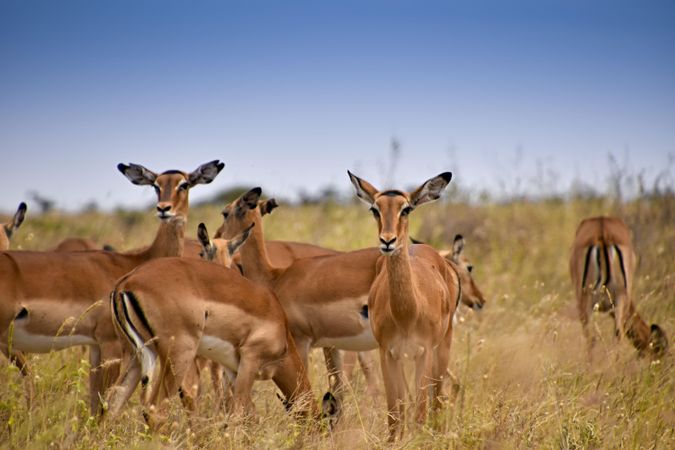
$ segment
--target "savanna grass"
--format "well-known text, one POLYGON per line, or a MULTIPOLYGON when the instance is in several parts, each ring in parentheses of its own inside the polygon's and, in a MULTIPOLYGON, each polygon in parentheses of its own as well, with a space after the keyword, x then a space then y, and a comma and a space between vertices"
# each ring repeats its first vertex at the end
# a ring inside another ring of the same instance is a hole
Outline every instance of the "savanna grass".
MULTIPOLYGON (((654 362, 639 358, 628 342, 614 339, 610 317, 594 313, 592 327, 599 337, 592 364, 588 363, 567 268, 569 251, 577 224, 583 217, 611 213, 623 217, 634 231, 639 261, 634 293, 640 314, 651 322, 658 322, 672 338, 675 334, 675 253, 674 200, 667 196, 617 205, 605 199, 473 205, 444 202, 418 210, 412 218, 411 235, 441 248, 449 246, 456 232, 466 236, 466 252, 474 264, 474 277, 489 298, 482 313, 466 312, 454 333, 451 366, 461 385, 452 403, 423 427, 409 427, 402 443, 386 444, 385 402, 380 381, 380 395, 366 396, 360 372, 349 388, 343 405, 344 417, 332 432, 307 426, 286 415, 271 382, 258 382, 255 388, 256 417, 244 426, 232 426, 217 409, 206 374, 203 381, 205 388, 197 415, 188 418, 177 399, 172 402, 170 426, 160 432, 150 433, 142 419, 137 397, 133 396, 121 417, 103 428, 87 414, 87 354, 78 348, 51 354, 30 356, 36 393, 30 410, 25 403, 23 382, 16 368, 4 362, 0 365, 0 444, 6 448, 351 448, 675 448, 675 382, 671 355, 654 362)), ((149 211, 102 214, 29 216, 13 242, 13 248, 48 249, 67 236, 83 236, 125 250, 150 243, 158 222, 149 211)), ((377 239, 371 217, 360 205, 330 205, 279 207, 265 222, 267 238, 310 242, 344 251, 374 245, 377 239)), ((219 225, 219 206, 204 206, 191 209, 188 234, 194 238, 199 221, 214 229, 219 225)), ((314 351, 309 367, 317 401, 327 385, 322 356, 314 351)))

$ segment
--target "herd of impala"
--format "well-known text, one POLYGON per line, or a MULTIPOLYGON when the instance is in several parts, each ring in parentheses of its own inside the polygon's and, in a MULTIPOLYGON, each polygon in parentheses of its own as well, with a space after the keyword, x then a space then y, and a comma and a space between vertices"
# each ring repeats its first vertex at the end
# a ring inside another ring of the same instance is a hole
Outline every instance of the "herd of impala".
MULTIPOLYGON (((256 379, 272 379, 279 389, 285 406, 303 418, 338 417, 345 384, 341 351, 356 351, 371 390, 376 378, 367 351, 378 348, 387 404, 390 441, 403 436, 407 390, 403 361, 412 358, 415 368, 414 421, 424 423, 429 410, 439 410, 447 399, 445 381, 454 379, 448 368, 455 312, 461 302, 479 310, 486 301, 471 277, 472 267, 463 256, 464 239, 458 235, 450 252, 439 252, 427 245, 409 241, 408 217, 418 206, 437 200, 453 176, 448 171, 432 178, 411 192, 379 189, 348 171, 357 196, 368 205, 377 223, 379 246, 350 252, 340 252, 308 244, 264 240, 262 217, 278 206, 274 199, 261 200, 262 189, 255 187, 222 209, 223 223, 210 240, 206 227, 200 223, 197 241, 185 238, 189 190, 197 185, 211 183, 225 166, 216 159, 188 173, 172 169, 158 174, 138 164, 118 164, 118 168, 133 184, 152 186, 157 194, 156 216, 161 220, 154 241, 147 247, 125 253, 93 248, 91 241, 69 238, 52 251, 8 251, 10 238, 25 218, 26 205, 22 202, 12 220, 0 228, 0 349, 26 375, 31 374, 24 353, 44 353, 82 345, 90 347, 90 410, 104 419, 117 416, 140 382, 144 418, 155 428, 167 420, 163 400, 178 392, 186 408, 195 408, 200 372, 208 365, 220 401, 236 418, 252 413, 252 387, 256 379), (309 351, 316 346, 323 349, 329 376, 329 390, 323 397, 321 408, 314 402, 307 372, 309 351)), ((588 331, 589 313, 594 310, 609 311, 614 318, 617 337, 627 336, 641 354, 659 357, 667 351, 668 339, 658 324, 648 326, 636 311, 631 295, 636 258, 628 227, 618 218, 598 217, 582 220, 573 242, 570 266, 580 317, 590 350, 594 339, 588 331)), ((26 376, 29 401, 32 394, 31 378, 26 376)))

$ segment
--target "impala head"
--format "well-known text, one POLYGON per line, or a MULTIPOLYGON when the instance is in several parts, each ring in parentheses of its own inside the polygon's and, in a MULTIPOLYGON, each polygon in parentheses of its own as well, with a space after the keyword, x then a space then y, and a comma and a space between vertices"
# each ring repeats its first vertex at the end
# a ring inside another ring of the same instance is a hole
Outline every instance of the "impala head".
POLYGON ((411 193, 395 190, 388 190, 380 192, 369 183, 348 171, 351 181, 356 189, 357 196, 369 206, 378 224, 380 247, 381 254, 390 255, 407 244, 408 234, 408 215, 418 206, 438 199, 440 194, 450 181, 452 176, 451 172, 445 172, 428 180, 411 193))
POLYGON ((24 220, 27 207, 25 203, 21 202, 18 208, 11 221, 0 225, 0 251, 7 250, 9 249, 9 242, 14 232, 17 230, 24 220))
POLYGON ((206 261, 213 261, 229 268, 232 264, 234 255, 247 239, 254 224, 253 224, 242 233, 231 239, 215 238, 211 241, 206 227, 204 223, 200 223, 198 227, 198 239, 203 248, 199 255, 206 261))
POLYGON ((649 344, 649 350, 653 356, 656 358, 664 356, 666 354, 669 344, 668 339, 663 329, 656 324, 652 324, 650 328, 649 344))
POLYGON ((482 309, 486 301, 481 291, 477 285, 472 275, 473 266, 464 254, 465 241, 462 235, 457 234, 454 239, 452 252, 441 252, 441 255, 453 263, 457 271, 460 280, 462 292, 462 303, 471 308, 478 310, 482 309))
POLYGON ((210 184, 224 167, 224 163, 215 160, 202 165, 192 172, 188 173, 176 170, 169 170, 158 174, 138 164, 118 164, 117 168, 122 173, 135 185, 151 185, 155 189, 158 199, 156 208, 158 217, 163 221, 175 218, 186 219, 188 209, 188 190, 198 184, 210 184))
POLYGON ((224 207, 221 213, 223 217, 223 223, 215 235, 222 238, 231 238, 251 227, 260 221, 262 216, 269 213, 279 205, 274 198, 266 200, 259 200, 262 193, 261 187, 257 187, 250 190, 237 199, 224 207))

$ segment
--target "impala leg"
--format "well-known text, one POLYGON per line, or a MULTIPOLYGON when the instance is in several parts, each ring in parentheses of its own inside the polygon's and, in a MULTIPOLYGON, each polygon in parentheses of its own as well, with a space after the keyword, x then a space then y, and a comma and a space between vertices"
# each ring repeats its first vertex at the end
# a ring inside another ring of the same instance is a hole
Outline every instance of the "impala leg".
POLYGON ((108 390, 106 397, 107 398, 108 410, 103 412, 102 419, 109 420, 116 417, 120 412, 124 404, 126 403, 133 393, 141 378, 141 364, 138 358, 128 353, 124 355, 124 365, 125 369, 121 372, 116 383, 112 388, 108 390))
POLYGON ((342 397, 345 381, 343 377, 342 362, 342 352, 334 347, 324 347, 323 350, 325 360, 328 372, 329 382, 329 390, 339 397, 342 397))
POLYGON ((173 344, 169 357, 162 360, 162 375, 157 385, 158 390, 163 392, 164 398, 159 393, 153 394, 153 398, 150 410, 145 412, 145 416, 149 426, 154 429, 158 428, 166 421, 167 417, 165 410, 166 404, 171 396, 178 392, 182 385, 188 373, 195 370, 196 345, 191 342, 181 342, 177 341, 173 344))
MULTIPOLYGON (((186 372, 179 388, 179 395, 184 408, 191 413, 195 413, 197 401, 196 400, 199 395, 200 379, 202 366, 195 359, 186 372)), ((208 364, 208 361, 202 360, 204 366, 208 364)))
POLYGON ((388 421, 389 435, 388 439, 390 442, 396 440, 403 432, 403 424, 405 420, 405 407, 404 403, 405 389, 405 381, 401 363, 398 359, 394 359, 390 352, 381 347, 380 350, 381 366, 387 402, 388 412, 388 421))
POLYGON ((358 352, 357 356, 359 364, 364 374, 364 377, 366 381, 366 390, 369 395, 374 396, 379 394, 377 385, 376 362, 372 352, 358 352))
POLYGON ((415 419, 418 424, 422 424, 426 421, 427 415, 427 410, 429 394, 429 390, 433 385, 432 374, 433 356, 430 350, 431 346, 425 346, 421 353, 415 357, 416 369, 416 414, 415 419))
POLYGON ((591 296, 588 289, 583 289, 578 295, 577 308, 582 327, 582 331, 586 340, 588 359, 591 360, 592 353, 595 343, 595 336, 590 332, 589 325, 589 317, 592 310, 591 305, 591 296))
POLYGON ((251 397, 251 393, 256 374, 260 366, 260 358, 256 355, 242 355, 240 361, 234 385, 233 412, 234 417, 245 417, 253 412, 251 397))
POLYGON ((445 387, 445 380, 446 376, 450 378, 453 384, 453 390, 458 383, 457 379, 451 373, 448 367, 450 355, 452 336, 452 324, 450 324, 442 342, 438 346, 435 350, 433 361, 432 375, 433 379, 432 400, 432 409, 435 411, 439 410, 448 399, 445 387))
POLYGON ((101 365, 101 350, 99 346, 91 345, 89 348, 89 362, 90 366, 89 375, 89 389, 90 411, 91 415, 96 416, 101 412, 100 396, 103 390, 103 377, 101 365))

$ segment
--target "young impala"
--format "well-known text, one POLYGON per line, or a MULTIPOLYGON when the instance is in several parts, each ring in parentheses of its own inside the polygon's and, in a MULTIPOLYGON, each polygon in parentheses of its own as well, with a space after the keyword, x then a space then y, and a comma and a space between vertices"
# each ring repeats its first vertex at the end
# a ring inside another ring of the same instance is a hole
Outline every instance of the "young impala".
POLYGON ((452 332, 452 319, 460 293, 456 274, 434 249, 425 245, 408 246, 408 216, 418 206, 436 200, 452 178, 449 171, 428 180, 412 193, 395 190, 379 191, 366 181, 348 172, 359 198, 368 204, 377 222, 381 256, 377 264, 377 274, 369 293, 368 303, 373 334, 379 345, 380 357, 388 408, 389 440, 402 436, 405 419, 405 398, 407 389, 402 362, 409 357, 415 361, 416 421, 421 424, 426 420, 428 396, 431 389, 433 407, 438 409, 445 394, 443 383, 447 375, 452 332))
POLYGON ((656 324, 648 326, 637 312, 631 295, 637 259, 632 242, 630 229, 621 219, 610 217, 594 217, 583 220, 577 229, 570 258, 570 272, 576 293, 578 312, 587 341, 590 355, 595 339, 588 330, 589 315, 594 309, 610 313, 614 318, 616 335, 621 339, 624 335, 628 337, 641 356, 648 353, 655 357, 662 356, 667 350, 668 340, 663 330, 656 324))
POLYGON ((118 279, 139 265, 154 258, 182 254, 184 231, 188 209, 188 191, 196 185, 210 183, 224 167, 223 163, 212 161, 189 173, 173 170, 157 174, 137 164, 118 164, 118 169, 134 184, 152 186, 157 193, 158 200, 156 210, 161 223, 153 243, 143 251, 124 254, 105 251, 47 252, 8 251, 0 253, 0 347, 6 355, 16 352, 44 353, 80 345, 90 346, 90 404, 93 414, 99 409, 100 395, 108 376, 113 377, 117 365, 101 363, 115 360, 121 352, 105 302, 118 279))

